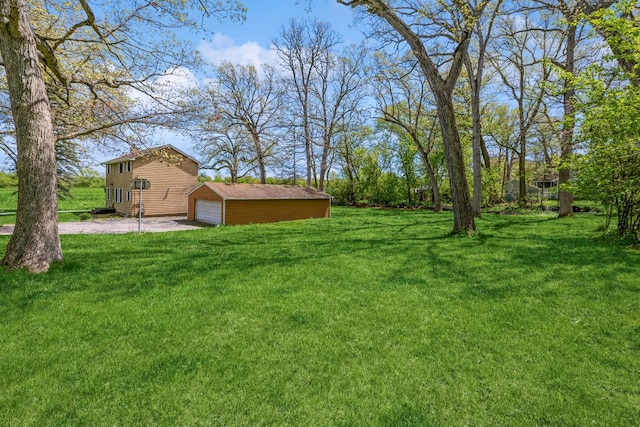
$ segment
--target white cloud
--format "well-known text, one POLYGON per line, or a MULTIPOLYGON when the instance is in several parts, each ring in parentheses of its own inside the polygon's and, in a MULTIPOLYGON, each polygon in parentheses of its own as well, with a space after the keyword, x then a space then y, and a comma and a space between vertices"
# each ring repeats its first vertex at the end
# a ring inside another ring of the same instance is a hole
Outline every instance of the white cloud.
POLYGON ((156 80, 156 85, 163 87, 175 89, 192 89, 199 86, 198 79, 192 71, 185 67, 177 67, 171 70, 168 70, 156 80))
POLYGON ((278 60, 276 52, 270 49, 265 49, 256 42, 252 41, 239 45, 231 38, 218 32, 211 41, 201 41, 198 50, 207 61, 212 64, 217 65, 224 61, 227 61, 237 65, 254 65, 258 70, 262 64, 276 65, 278 60))
POLYGON ((192 71, 185 67, 177 67, 172 69, 167 70, 160 76, 154 80, 148 82, 143 86, 136 88, 129 88, 127 92, 130 97, 138 102, 139 105, 149 107, 155 103, 153 98, 178 100, 183 98, 185 91, 198 88, 200 84, 198 79, 192 71))

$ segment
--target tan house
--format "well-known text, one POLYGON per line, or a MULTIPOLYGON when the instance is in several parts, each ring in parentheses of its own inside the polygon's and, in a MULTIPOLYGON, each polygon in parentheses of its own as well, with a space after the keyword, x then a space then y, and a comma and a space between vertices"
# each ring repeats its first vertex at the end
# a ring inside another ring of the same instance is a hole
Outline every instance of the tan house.
POLYGON ((188 193, 188 218, 206 223, 236 225, 254 223, 262 223, 313 218, 325 218, 330 216, 331 206, 331 196, 314 188, 289 185, 247 184, 233 184, 214 182, 205 182, 188 193))
POLYGON ((158 216, 183 215, 187 213, 187 193, 197 185, 198 167, 198 162, 186 154, 171 145, 165 145, 160 147, 143 150, 133 150, 128 154, 103 163, 106 167, 105 195, 107 208, 113 208, 120 214, 133 216, 138 215, 140 190, 132 188, 132 181, 136 179, 143 179, 149 182, 150 188, 142 190, 142 214, 146 216, 158 216))

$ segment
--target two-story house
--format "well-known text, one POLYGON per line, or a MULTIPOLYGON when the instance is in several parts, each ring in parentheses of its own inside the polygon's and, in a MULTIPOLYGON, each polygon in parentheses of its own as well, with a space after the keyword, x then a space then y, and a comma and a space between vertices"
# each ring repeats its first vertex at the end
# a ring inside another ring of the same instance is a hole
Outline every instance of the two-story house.
POLYGON ((131 182, 136 179, 144 179, 149 181, 151 188, 142 190, 142 214, 146 216, 186 215, 188 203, 187 193, 197 185, 198 167, 198 162, 191 157, 171 145, 165 145, 159 147, 142 150, 133 149, 130 153, 103 163, 106 167, 105 193, 106 207, 113 208, 122 215, 134 216, 138 215, 140 205, 139 200, 140 191, 131 187, 131 182))

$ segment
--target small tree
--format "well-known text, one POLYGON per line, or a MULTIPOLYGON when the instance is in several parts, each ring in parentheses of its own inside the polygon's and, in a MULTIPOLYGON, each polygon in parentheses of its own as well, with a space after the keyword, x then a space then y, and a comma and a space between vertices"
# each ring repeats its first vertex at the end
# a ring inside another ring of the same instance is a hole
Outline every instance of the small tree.
POLYGON ((578 160, 578 186, 582 193, 607 206, 607 227, 613 215, 617 215, 617 229, 619 237, 629 237, 636 241, 640 239, 640 88, 632 85, 604 91, 603 83, 592 83, 596 88, 592 92, 588 102, 583 105, 581 109, 584 115, 584 121, 582 125, 582 137, 586 142, 589 152, 578 160))

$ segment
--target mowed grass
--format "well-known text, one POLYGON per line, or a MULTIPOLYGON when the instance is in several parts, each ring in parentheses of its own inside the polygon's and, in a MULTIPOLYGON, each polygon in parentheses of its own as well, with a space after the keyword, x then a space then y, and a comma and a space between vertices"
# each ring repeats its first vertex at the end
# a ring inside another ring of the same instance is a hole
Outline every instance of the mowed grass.
POLYGON ((503 426, 570 425, 623 426, 640 424, 640 253, 598 238, 597 228, 603 219, 595 214, 560 220, 548 215, 513 216, 488 214, 478 222, 479 234, 471 238, 450 235, 452 215, 415 211, 335 208, 331 219, 139 235, 61 236, 66 260, 39 277, 24 272, 0 273, 0 417, 5 425, 338 425, 503 426))
MULTIPOLYGON (((89 211, 97 207, 105 207, 105 196, 104 189, 100 188, 71 188, 71 197, 59 198, 58 203, 58 210, 63 211, 73 210, 80 211, 89 211)), ((7 215, 0 215, 0 225, 5 224, 15 224, 15 213, 17 206, 17 188, 0 188, 0 214, 5 213, 14 213, 7 215)), ((59 221, 80 221, 80 212, 74 213, 59 213, 59 221)))

